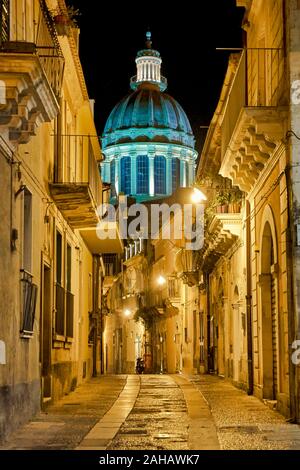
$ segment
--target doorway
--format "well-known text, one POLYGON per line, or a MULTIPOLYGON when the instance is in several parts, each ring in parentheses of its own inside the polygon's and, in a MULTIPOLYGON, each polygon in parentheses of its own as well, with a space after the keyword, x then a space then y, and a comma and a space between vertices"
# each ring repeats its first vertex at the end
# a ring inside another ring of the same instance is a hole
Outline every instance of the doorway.
POLYGON ((49 266, 45 264, 43 264, 41 298, 41 347, 41 368, 42 390, 42 403, 44 403, 51 400, 52 395, 51 390, 51 315, 51 270, 49 266))
POLYGON ((267 221, 264 228, 261 251, 262 255, 261 262, 261 274, 260 278, 261 298, 262 320, 262 342, 263 364, 263 397, 272 400, 276 400, 278 391, 278 323, 276 277, 275 275, 274 262, 275 255, 274 250, 274 242, 270 225, 267 221))

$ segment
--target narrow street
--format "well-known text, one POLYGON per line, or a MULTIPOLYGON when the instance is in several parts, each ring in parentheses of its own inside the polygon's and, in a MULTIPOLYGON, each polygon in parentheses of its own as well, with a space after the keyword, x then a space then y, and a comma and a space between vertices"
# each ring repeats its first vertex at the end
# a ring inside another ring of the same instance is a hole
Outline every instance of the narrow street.
POLYGON ((243 450, 254 449, 265 450, 288 449, 300 449, 300 426, 287 423, 283 417, 255 398, 232 386, 229 382, 214 376, 198 376, 186 377, 178 375, 121 375, 96 378, 82 385, 54 405, 49 406, 47 410, 38 414, 33 420, 18 429, 0 448, 2 450, 57 450, 62 449, 93 450, 211 450, 243 450))

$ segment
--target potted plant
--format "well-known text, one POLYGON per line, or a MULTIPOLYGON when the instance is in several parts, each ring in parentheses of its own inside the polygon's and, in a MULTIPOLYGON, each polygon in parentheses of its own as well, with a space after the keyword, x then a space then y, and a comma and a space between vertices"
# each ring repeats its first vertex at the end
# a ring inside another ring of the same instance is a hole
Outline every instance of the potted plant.
POLYGON ((241 205, 243 196, 243 193, 238 189, 236 190, 232 190, 229 206, 229 212, 232 213, 240 213, 241 209, 241 205))
POLYGON ((74 28, 78 27, 77 17, 81 15, 79 10, 72 6, 67 6, 66 10, 62 11, 60 9, 52 11, 52 17, 56 27, 57 35, 69 35, 70 28, 74 28))
POLYGON ((219 191, 216 196, 214 205, 216 208, 216 212, 219 213, 228 213, 228 207, 230 200, 230 193, 229 193, 225 191, 219 191))

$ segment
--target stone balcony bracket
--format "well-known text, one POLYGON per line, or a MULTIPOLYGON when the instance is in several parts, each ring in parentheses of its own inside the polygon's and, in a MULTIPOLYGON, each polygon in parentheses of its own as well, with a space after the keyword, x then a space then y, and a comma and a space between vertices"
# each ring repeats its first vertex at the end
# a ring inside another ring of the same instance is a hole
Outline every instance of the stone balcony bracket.
POLYGON ((216 214, 208 229, 206 243, 203 253, 203 265, 207 264, 208 265, 215 263, 220 257, 225 255, 239 239, 242 233, 242 214, 216 214))
POLYGON ((286 108, 255 107, 257 108, 243 108, 241 112, 228 146, 224 151, 220 170, 220 174, 231 179, 234 185, 239 187, 244 192, 249 193, 267 164, 269 160, 281 144, 286 132, 286 121, 287 113, 286 108))
POLYGON ((38 56, 33 54, 13 54, 0 52, 0 132, 8 132, 8 137, 11 143, 15 144, 26 143, 29 141, 31 136, 35 135, 36 128, 45 122, 51 122, 57 115, 59 111, 59 104, 53 90, 50 85, 38 56))

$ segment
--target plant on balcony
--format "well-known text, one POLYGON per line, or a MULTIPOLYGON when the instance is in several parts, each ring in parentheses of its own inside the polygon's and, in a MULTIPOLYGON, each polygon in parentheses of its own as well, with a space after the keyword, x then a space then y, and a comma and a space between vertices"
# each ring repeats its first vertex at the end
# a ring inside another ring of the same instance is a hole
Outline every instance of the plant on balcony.
POLYGON ((51 12, 52 16, 56 29, 58 35, 68 35, 70 28, 78 28, 77 18, 81 15, 80 11, 73 6, 67 6, 66 11, 62 11, 58 9, 51 12))
POLYGON ((229 205, 229 212, 232 213, 240 213, 243 196, 243 192, 238 189, 232 189, 231 194, 229 205))
POLYGON ((228 213, 228 211, 231 195, 229 191, 223 190, 217 193, 213 204, 216 209, 216 212, 219 213, 228 213))

